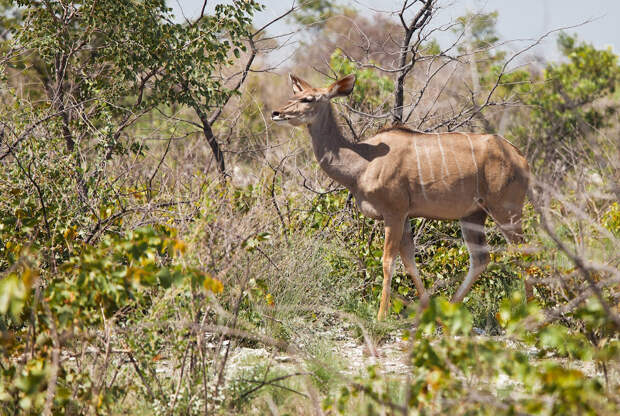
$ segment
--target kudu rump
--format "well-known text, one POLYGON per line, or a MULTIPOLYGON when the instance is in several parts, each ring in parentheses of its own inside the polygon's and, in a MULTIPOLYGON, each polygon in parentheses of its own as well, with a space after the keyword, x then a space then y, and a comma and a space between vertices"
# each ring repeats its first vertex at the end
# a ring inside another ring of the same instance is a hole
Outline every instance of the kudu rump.
MULTIPOLYGON (((313 151, 321 167, 328 176, 350 190, 360 211, 366 216, 384 221, 385 239, 383 258, 383 285, 378 320, 385 317, 389 307, 391 282, 396 257, 399 253, 407 272, 412 278, 423 303, 428 302, 428 296, 415 264, 413 240, 409 217, 423 217, 431 219, 460 220, 463 236, 470 255, 470 268, 464 280, 453 297, 452 302, 461 302, 477 278, 487 266, 490 258, 484 231, 484 224, 488 214, 494 220, 508 241, 514 243, 522 241, 521 221, 523 204, 528 186, 529 169, 526 158, 510 143, 499 135, 454 132, 425 134, 398 127, 385 130, 364 141, 352 142, 343 136, 335 119, 331 103, 331 98, 349 95, 354 88, 355 76, 348 75, 326 88, 314 88, 298 77, 291 75, 294 96, 287 104, 272 113, 272 121, 285 121, 295 126, 306 124, 312 138, 313 151)), ((526 295, 531 297, 531 287, 526 283, 526 295)))

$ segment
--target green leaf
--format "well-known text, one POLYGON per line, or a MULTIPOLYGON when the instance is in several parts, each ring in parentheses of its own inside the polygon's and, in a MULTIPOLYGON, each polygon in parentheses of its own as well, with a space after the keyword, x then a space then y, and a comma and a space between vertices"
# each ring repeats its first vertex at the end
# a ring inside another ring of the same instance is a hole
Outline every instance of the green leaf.
POLYGON ((11 274, 0 281, 0 314, 7 314, 18 321, 24 306, 28 291, 21 278, 15 274, 11 274))

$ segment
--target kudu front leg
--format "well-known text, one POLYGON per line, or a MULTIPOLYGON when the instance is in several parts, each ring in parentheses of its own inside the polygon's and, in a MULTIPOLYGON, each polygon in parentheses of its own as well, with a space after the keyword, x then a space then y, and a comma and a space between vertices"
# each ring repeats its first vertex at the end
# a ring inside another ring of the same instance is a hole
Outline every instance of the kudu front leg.
POLYGON ((396 257, 399 251, 403 230, 403 225, 402 221, 392 221, 386 220, 385 225, 385 239, 383 257, 383 283, 381 299, 378 315, 378 320, 382 320, 386 317, 389 310, 391 289, 391 281, 395 266, 396 257))

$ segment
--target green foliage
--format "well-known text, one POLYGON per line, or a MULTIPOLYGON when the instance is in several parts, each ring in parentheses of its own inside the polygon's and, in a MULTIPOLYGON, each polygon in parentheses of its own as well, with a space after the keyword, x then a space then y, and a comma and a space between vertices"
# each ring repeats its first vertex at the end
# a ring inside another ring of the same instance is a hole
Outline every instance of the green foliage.
MULTIPOLYGON (((278 168, 245 175, 251 186, 212 181, 196 163, 194 141, 163 147, 145 139, 144 130, 178 137, 192 133, 191 123, 175 124, 159 112, 179 115, 193 109, 199 117, 222 105, 233 94, 221 79, 240 56, 257 2, 240 0, 216 7, 214 13, 193 24, 175 24, 164 1, 1 2, 0 31, 10 28, 10 36, 0 40, 0 50, 14 53, 1 67, 0 121, 0 414, 41 413, 48 404, 54 414, 192 414, 265 413, 275 406, 281 414, 300 414, 319 396, 331 413, 378 414, 391 404, 406 405, 413 414, 616 414, 615 383, 579 369, 580 364, 616 369, 619 350, 617 331, 599 300, 592 298, 573 303, 588 288, 568 256, 538 228, 539 218, 528 205, 525 220, 528 243, 540 249, 523 254, 501 250, 492 254, 492 262, 460 306, 447 302, 468 269, 468 257, 457 222, 411 220, 418 233, 416 259, 426 287, 438 285, 428 310, 418 310, 416 290, 401 269, 393 276, 392 312, 387 323, 375 321, 382 286, 383 224, 364 217, 348 202, 347 191, 303 195, 283 159, 278 168), (357 373, 338 351, 341 339, 386 342, 399 331, 410 346, 399 353, 411 366, 391 375, 379 363, 357 373), (523 276, 535 277, 538 303, 526 303, 520 293, 523 276), (245 361, 237 358, 250 348, 261 353, 245 361), (156 171, 167 164, 173 166, 163 179, 156 171), (276 365, 274 355, 288 355, 276 365), (15 3, 23 7, 12 15, 15 3)), ((526 69, 503 74, 495 95, 522 98, 528 103, 528 129, 512 129, 514 135, 530 135, 542 145, 548 136, 569 144, 580 143, 582 123, 604 128, 614 103, 600 103, 613 92, 618 78, 616 56, 564 36, 559 41, 568 61, 549 65, 540 86, 526 69)), ((564 205, 555 200, 551 206, 564 221, 555 227, 557 234, 595 262, 616 267, 616 239, 620 234, 619 204, 595 199, 581 204, 572 188, 564 205), (592 225, 565 215, 568 202, 598 216, 592 225)), ((355 74, 358 82, 348 104, 361 111, 388 110, 395 83, 372 68, 360 68, 337 49, 329 60, 337 76, 355 74)), ((497 42, 496 14, 465 16, 459 23, 471 26, 467 49, 473 49, 483 89, 498 78, 504 55, 486 49, 497 42)), ((268 136, 259 107, 240 112, 250 136, 268 136)), ((306 3, 305 14, 314 20, 346 11, 324 1, 306 3)), ((604 269, 591 272, 610 305, 618 297, 614 286, 604 286, 604 269)), ((494 229, 487 234, 492 247, 502 247, 504 238, 494 229)), ((439 45, 431 40, 420 53, 437 53, 439 45)), ((240 168, 250 170, 253 156, 243 156, 240 168)), ((599 192, 598 184, 588 183, 585 190, 599 192)), ((617 150, 607 142, 600 152, 617 150)), ((257 91, 262 100, 273 91, 257 91)), ((248 102, 253 90, 239 99, 248 102)))
POLYGON ((620 78, 620 70, 618 66, 618 57, 609 50, 598 50, 585 43, 577 44, 576 38, 563 34, 557 39, 561 50, 569 60, 569 63, 548 66, 545 72, 546 88, 539 90, 536 98, 532 100, 538 102, 539 106, 535 108, 533 113, 540 122, 542 127, 547 131, 558 123, 557 129, 561 135, 568 134, 567 140, 576 136, 574 130, 580 117, 584 119, 594 128, 601 128, 604 124, 604 116, 606 109, 600 110, 583 108, 585 105, 593 102, 598 98, 614 92, 617 83, 620 78))
MULTIPOLYGON (((464 31, 469 34, 468 44, 473 50, 485 49, 493 46, 499 39, 496 26, 499 15, 497 11, 487 13, 475 13, 469 12, 465 15, 457 18, 457 25, 451 30, 455 33, 460 33, 464 31)), ((461 52, 466 52, 466 45, 459 46, 461 52)))
MULTIPOLYGON (((515 135, 522 137, 536 130, 537 136, 531 157, 537 163, 533 168, 545 170, 555 165, 549 163, 558 160, 565 160, 567 151, 579 150, 574 144, 583 142, 583 138, 594 130, 605 127, 609 118, 616 112, 616 105, 612 102, 604 102, 599 105, 594 105, 599 99, 614 93, 620 77, 620 68, 617 56, 610 50, 599 50, 586 43, 579 43, 576 37, 562 33, 558 39, 559 48, 568 60, 563 63, 550 63, 545 70, 543 82, 532 87, 524 85, 520 91, 527 93, 525 101, 531 108, 528 127, 515 128, 515 135)), ((581 157, 587 157, 587 153, 581 157)))
POLYGON ((169 25, 165 27, 171 32, 158 40, 159 48, 155 56, 157 65, 164 64, 163 71, 167 76, 158 77, 154 88, 157 92, 159 100, 167 104, 178 103, 192 107, 200 105, 206 108, 219 107, 233 92, 223 87, 221 78, 216 75, 216 71, 223 66, 234 64, 230 52, 236 58, 240 58, 240 51, 246 50, 243 40, 250 25, 252 13, 262 8, 256 1, 236 0, 231 5, 218 4, 215 8, 215 13, 204 18, 197 24, 188 26, 180 25, 169 25))
POLYGON ((501 50, 497 50, 495 46, 499 40, 499 36, 497 32, 497 27, 498 11, 487 13, 475 13, 469 12, 463 16, 457 18, 457 24, 452 28, 452 32, 458 35, 465 33, 465 40, 457 46, 460 53, 469 55, 469 59, 475 60, 477 70, 479 74, 481 83, 494 82, 493 73, 488 70, 494 65, 501 64, 504 60, 506 56, 506 52, 501 50))
POLYGON ((9 274, 0 281, 0 314, 8 316, 12 320, 18 322, 20 321, 21 314, 26 300, 28 287, 26 286, 26 282, 32 279, 22 279, 16 274, 9 274))
MULTIPOLYGON (((83 86, 80 99, 97 98, 102 111, 116 111, 114 105, 107 106, 104 101, 114 97, 112 104, 128 96, 128 91, 140 95, 145 82, 151 78, 155 82, 149 90, 153 104, 180 102, 188 105, 200 101, 207 106, 216 106, 231 94, 222 87, 220 78, 212 75, 220 66, 232 64, 231 53, 238 58, 240 50, 246 50, 241 38, 246 34, 252 13, 261 7, 254 1, 236 0, 229 5, 217 4, 212 15, 208 15, 195 24, 187 25, 172 23, 171 10, 163 0, 151 0, 144 2, 90 1, 72 1, 71 8, 75 12, 68 14, 61 3, 52 3, 40 8, 35 1, 21 0, 17 4, 24 8, 24 29, 17 27, 15 42, 35 49, 41 64, 52 67, 62 52, 70 52, 69 58, 75 66, 93 59, 87 67, 76 68, 68 67, 68 77, 72 77, 83 86), (98 62, 106 62, 105 71, 93 71, 99 66, 98 62), (91 47, 71 50, 76 44, 91 47), (112 14, 116 19, 109 19, 112 14)), ((149 105, 146 99, 141 105, 149 105)))
POLYGON ((613 202, 609 207, 602 216, 601 221, 603 227, 615 235, 615 236, 620 238, 620 204, 617 202, 613 202))
MULTIPOLYGON (((19 409, 35 411, 42 408, 46 382, 52 367, 51 344, 59 342, 57 332, 71 339, 86 336, 92 330, 103 327, 107 319, 122 319, 128 310, 149 311, 152 294, 146 289, 165 290, 175 287, 183 287, 187 290, 221 293, 223 289, 222 283, 204 272, 175 263, 174 258, 185 252, 185 244, 174 237, 174 232, 166 229, 143 228, 134 230, 124 237, 108 235, 95 247, 72 242, 72 255, 52 275, 41 269, 33 270, 27 267, 19 267, 1 279, 2 295, 0 299, 0 328, 2 332, 0 347, 3 356, 0 380, 0 401, 5 409, 19 409), (31 336, 27 321, 32 326, 31 315, 38 321, 38 334, 35 345, 31 345, 33 357, 24 365, 11 358, 20 352, 31 336), (42 285, 42 297, 32 293, 32 287, 42 285)), ((94 403, 107 409, 120 391, 111 389, 104 393, 96 390, 94 385, 89 383, 81 385, 84 390, 79 394, 88 401, 83 404, 64 395, 78 377, 88 377, 88 373, 81 373, 71 367, 65 367, 60 370, 58 393, 54 406, 58 413, 64 413, 68 406, 78 407, 94 403)))
MULTIPOLYGON (((0 105, 2 158, 10 161, 0 174, 10 179, 0 185, 12 197, 0 204, 4 229, 8 235, 0 240, 16 247, 10 240, 31 241, 36 247, 49 246, 40 252, 51 266, 56 255, 65 260, 66 252, 61 234, 75 225, 77 236, 88 241, 104 231, 119 225, 123 216, 134 210, 137 194, 146 194, 147 203, 157 198, 155 174, 146 184, 111 181, 110 170, 117 161, 127 162, 126 157, 144 157, 148 147, 140 135, 127 134, 133 126, 170 105, 190 106, 203 116, 227 100, 234 92, 224 87, 218 71, 233 64, 245 47, 243 40, 248 33, 252 14, 261 8, 257 2, 242 0, 216 6, 214 12, 191 24, 175 24, 164 0, 130 2, 82 0, 65 3, 22 0, 0 4, 3 12, 19 7, 18 17, 3 22, 10 30, 10 36, 0 41, 3 50, 19 51, 3 61, 1 71, 9 70, 9 76, 2 79, 3 100, 0 105), (25 89, 19 87, 20 82, 30 86, 25 89)), ((158 126, 162 134, 176 132, 165 122, 158 126)), ((7 248, 0 242, 0 253, 7 248)), ((7 267, 0 258, 0 269, 7 267)))
MULTIPOLYGON (((21 19, 21 12, 18 8, 14 7, 14 0, 0 0, 0 33, 3 33, 6 38, 6 31, 9 31, 14 28, 18 25, 21 19)), ((4 46, 1 42, 0 45, 4 46)))
MULTIPOLYGON (((86 237, 86 226, 92 219, 84 212, 76 208, 80 206, 78 195, 68 190, 75 189, 75 178, 66 174, 74 169, 72 158, 63 151, 62 138, 51 137, 44 141, 33 140, 28 147, 23 147, 13 152, 14 157, 21 163, 6 163, 0 171, 0 193, 4 196, 0 202, 0 272, 4 271, 17 263, 29 249, 32 249, 31 258, 35 263, 42 262, 45 267, 51 267, 55 263, 63 261, 68 255, 69 249, 63 234, 70 232, 82 238, 86 237)), ((32 109, 25 106, 13 113, 16 117, 32 109)))
POLYGON ((337 4, 338 2, 327 0, 308 0, 301 3, 298 9, 292 15, 292 19, 295 23, 306 26, 311 26, 313 29, 318 30, 324 26, 326 20, 335 15, 342 13, 347 9, 344 6, 337 4))
POLYGON ((62 265, 63 277, 49 286, 50 290, 46 295, 50 303, 58 308, 56 311, 60 325, 71 321, 85 327, 100 324, 103 316, 112 316, 122 307, 133 304, 139 305, 144 303, 142 287, 158 287, 165 289, 182 283, 189 277, 194 290, 203 286, 217 293, 222 291, 221 284, 198 270, 175 267, 161 267, 163 262, 184 250, 184 243, 157 232, 152 228, 134 230, 123 240, 108 235, 95 247, 87 247, 62 265), (69 303, 75 311, 67 316, 64 314, 69 303), (93 314, 92 305, 96 305, 103 314, 93 314), (81 295, 76 297, 76 291, 81 295))
MULTIPOLYGON (((360 68, 343 54, 341 50, 337 49, 332 54, 330 60, 330 66, 337 74, 339 78, 350 74, 356 74, 356 83, 355 88, 349 98, 353 106, 360 111, 367 111, 379 108, 388 109, 389 105, 388 101, 390 95, 394 90, 394 83, 390 77, 381 75, 376 71, 370 68, 360 68)), ((371 60, 370 64, 374 64, 371 60)))
MULTIPOLYGON (((471 336, 472 316, 464 306, 451 304, 444 298, 434 298, 428 308, 422 312, 415 312, 417 327, 412 333, 405 333, 405 338, 410 340, 411 359, 409 393, 409 402, 404 405, 412 410, 424 410, 424 414, 513 414, 518 413, 539 414, 613 414, 618 410, 616 403, 610 399, 600 380, 586 376, 581 370, 564 368, 552 359, 544 359, 552 354, 584 359, 594 356, 608 357, 618 349, 617 340, 600 348, 588 345, 582 337, 558 325, 544 326, 544 315, 535 304, 525 305, 521 296, 517 293, 503 303, 500 315, 510 341, 509 345, 498 339, 471 336), (526 345, 541 358, 534 364, 525 349, 526 345), (492 380, 496 383, 501 379, 504 387, 495 391, 487 382, 492 380)), ((335 405, 341 414, 349 414, 354 396, 365 395, 370 403, 364 414, 375 414, 378 404, 387 402, 399 405, 400 401, 392 399, 375 371, 370 370, 369 377, 359 378, 349 387, 344 387, 336 399, 328 400, 324 405, 329 409, 335 405)))

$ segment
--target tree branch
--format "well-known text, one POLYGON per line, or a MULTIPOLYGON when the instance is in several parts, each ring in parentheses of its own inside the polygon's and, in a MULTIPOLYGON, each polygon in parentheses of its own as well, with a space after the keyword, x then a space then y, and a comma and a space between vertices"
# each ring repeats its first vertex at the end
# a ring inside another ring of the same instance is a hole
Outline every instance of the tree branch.
POLYGON ((421 0, 424 4, 408 25, 406 23, 404 19, 404 14, 406 9, 411 6, 405 1, 399 15, 402 24, 405 30, 405 34, 401 43, 399 57, 398 69, 400 68, 399 74, 397 78, 394 96, 394 106, 392 119, 394 124, 401 124, 403 120, 404 88, 404 83, 407 75, 415 65, 416 59, 415 51, 411 51, 410 44, 413 34, 424 26, 429 20, 432 14, 434 4, 436 0, 421 0), (410 52, 412 53, 411 61, 407 64, 408 57, 410 52))

